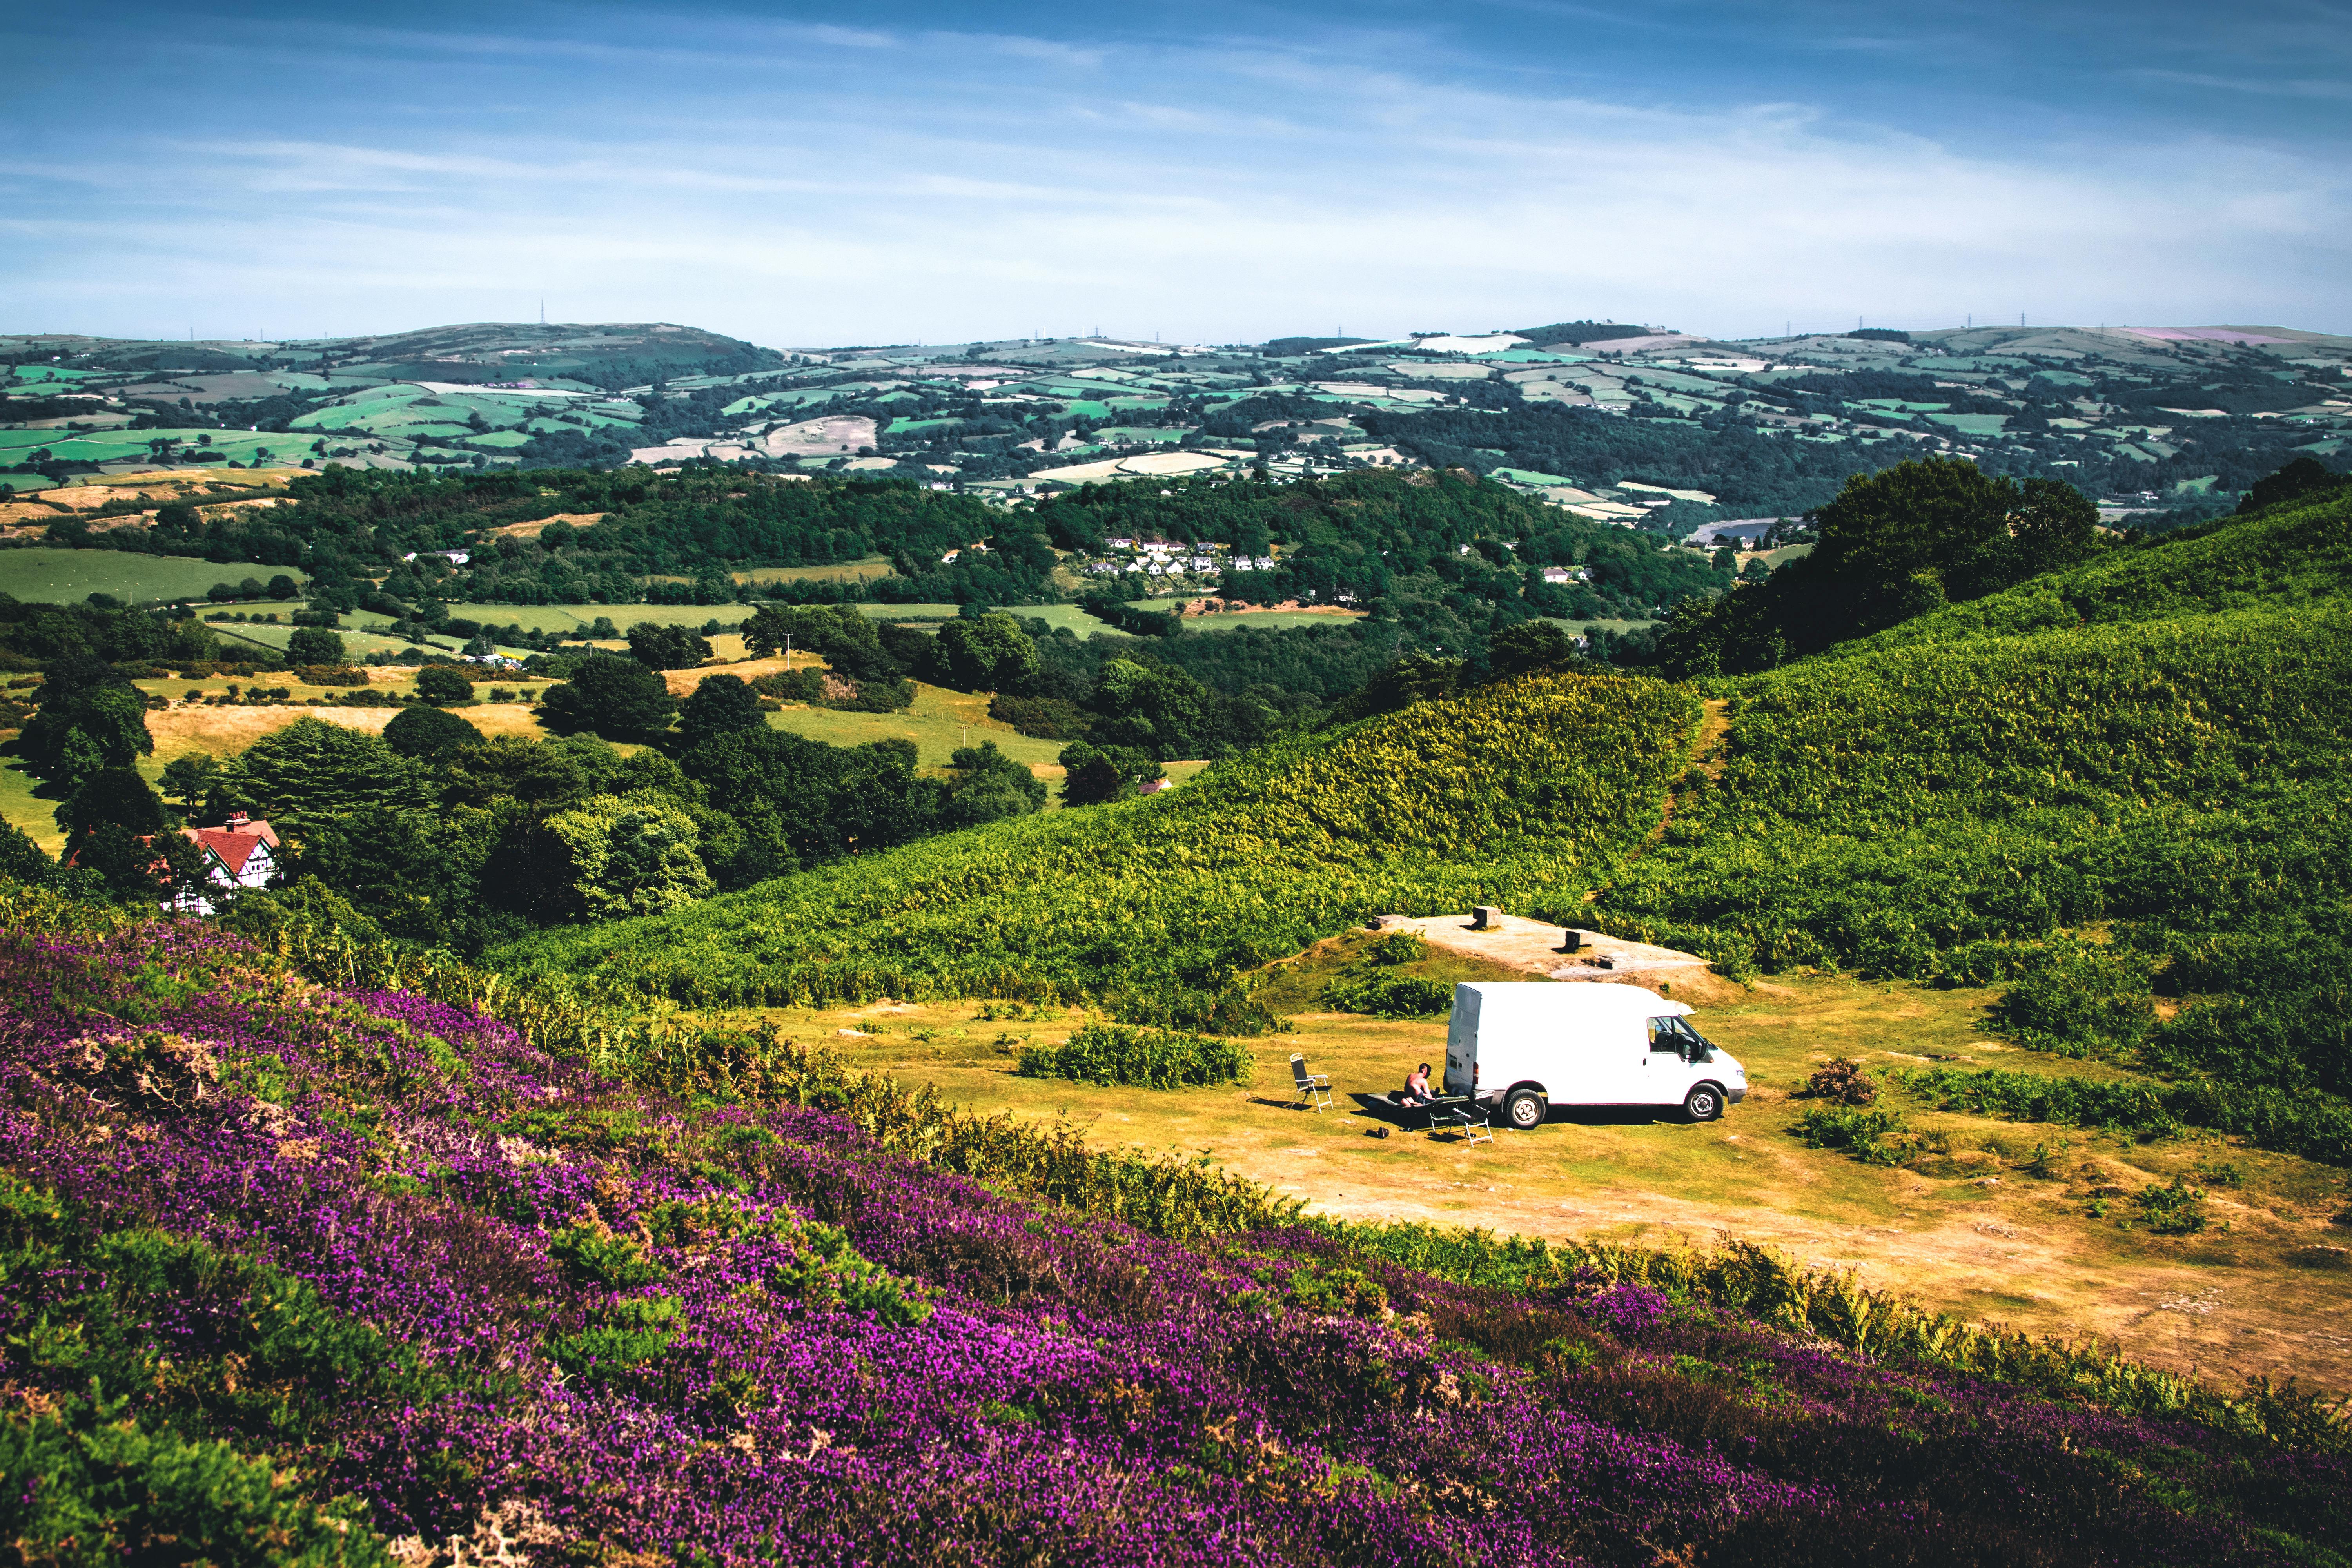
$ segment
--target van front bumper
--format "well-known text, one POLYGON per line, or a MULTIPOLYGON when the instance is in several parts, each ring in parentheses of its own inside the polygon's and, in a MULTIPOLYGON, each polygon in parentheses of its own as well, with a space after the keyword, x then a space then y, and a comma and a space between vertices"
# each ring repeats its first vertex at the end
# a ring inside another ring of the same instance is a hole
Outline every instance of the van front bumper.
POLYGON ((1727 1086, 1725 1092, 1728 1102, 1734 1104, 1740 1102, 1747 1093, 1746 1086, 1727 1086))

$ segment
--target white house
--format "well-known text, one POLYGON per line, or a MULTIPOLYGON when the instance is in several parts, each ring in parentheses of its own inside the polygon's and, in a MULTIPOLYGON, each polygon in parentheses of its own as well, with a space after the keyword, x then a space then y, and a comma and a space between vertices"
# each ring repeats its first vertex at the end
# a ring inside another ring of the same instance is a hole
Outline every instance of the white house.
POLYGON ((1542 569, 1542 581, 1547 584, 1566 584, 1585 580, 1589 577, 1589 574, 1584 568, 1572 568, 1562 566, 1549 566, 1542 569))
MULTIPOLYGON (((193 827, 181 830, 204 854, 207 881, 231 896, 236 889, 264 888, 278 872, 278 838, 268 821, 251 821, 244 812, 230 813, 224 826, 214 828, 193 827)), ((208 916, 215 911, 214 900, 198 891, 183 891, 172 904, 180 912, 208 916)))

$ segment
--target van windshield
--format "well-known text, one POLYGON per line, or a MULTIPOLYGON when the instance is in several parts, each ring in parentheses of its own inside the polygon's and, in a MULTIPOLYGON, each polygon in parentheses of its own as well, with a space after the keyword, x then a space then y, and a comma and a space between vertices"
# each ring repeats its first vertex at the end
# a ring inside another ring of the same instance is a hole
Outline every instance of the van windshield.
POLYGON ((1654 1051, 1674 1051, 1689 1062, 1704 1062, 1713 1059, 1713 1047, 1680 1016, 1651 1018, 1648 1022, 1651 1049, 1654 1051))

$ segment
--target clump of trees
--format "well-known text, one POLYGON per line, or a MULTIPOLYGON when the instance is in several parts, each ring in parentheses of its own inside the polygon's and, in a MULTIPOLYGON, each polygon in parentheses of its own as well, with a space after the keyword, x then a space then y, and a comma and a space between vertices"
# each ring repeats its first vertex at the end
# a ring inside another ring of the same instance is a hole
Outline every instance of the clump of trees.
POLYGON ((1819 540, 1810 555, 1718 599, 1683 606, 1659 646, 1659 662, 1676 676, 1734 674, 1769 668, 1952 603, 1984 597, 2038 575, 2077 563, 2102 548, 2095 504, 2063 480, 1996 479, 1963 458, 1927 458, 1849 479, 1837 499, 1814 513, 1819 540))

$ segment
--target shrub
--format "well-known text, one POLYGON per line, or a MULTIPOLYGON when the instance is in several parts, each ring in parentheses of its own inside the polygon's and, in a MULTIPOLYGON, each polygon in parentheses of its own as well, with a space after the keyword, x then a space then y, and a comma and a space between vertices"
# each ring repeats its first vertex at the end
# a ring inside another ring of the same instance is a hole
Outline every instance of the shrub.
POLYGON ((1397 1019, 1425 1017, 1450 1011, 1454 995, 1454 985, 1416 977, 1377 973, 1337 977, 1324 988, 1319 999, 1335 1010, 1397 1019))
POLYGON ((2200 1232, 2207 1226, 2206 1191, 2187 1185, 2178 1174, 2166 1186, 2148 1185, 2134 1196, 2149 1231, 2162 1235, 2187 1235, 2200 1232))
POLYGON ((1841 1106, 1811 1108, 1802 1112, 1791 1131, 1810 1147, 1847 1152, 1865 1164, 1891 1166, 1899 1163, 1909 1151, 1902 1145, 1887 1143, 1887 1137, 1905 1132, 1908 1124, 1900 1113, 1888 1110, 1865 1110, 1841 1106))
POLYGON ((1112 1025, 1085 1026, 1057 1045, 1030 1045, 1022 1050, 1015 1070, 1020 1077, 1063 1079, 1108 1086, 1132 1086, 1166 1089, 1250 1081, 1255 1063, 1249 1049, 1235 1041, 1168 1030, 1152 1030, 1112 1025))
POLYGON ((1837 1057, 1811 1074, 1797 1094, 1798 1098, 1823 1099, 1842 1106, 1863 1107, 1872 1104, 1877 1097, 1877 1087, 1859 1060, 1837 1057))

